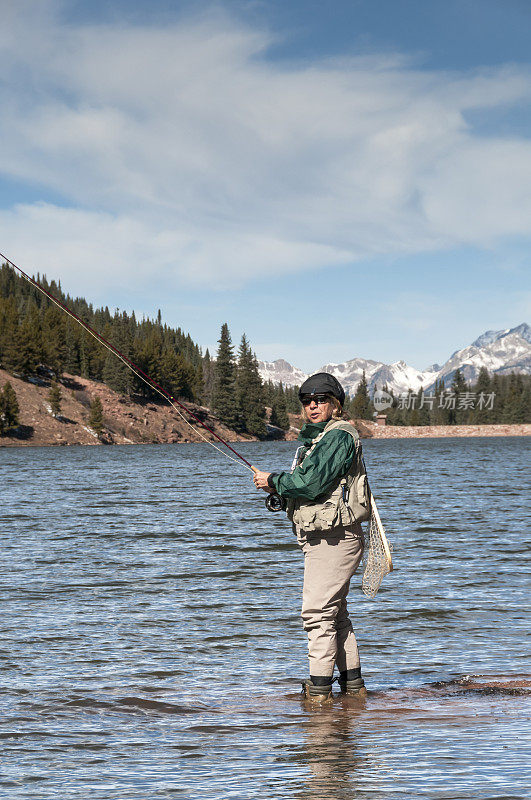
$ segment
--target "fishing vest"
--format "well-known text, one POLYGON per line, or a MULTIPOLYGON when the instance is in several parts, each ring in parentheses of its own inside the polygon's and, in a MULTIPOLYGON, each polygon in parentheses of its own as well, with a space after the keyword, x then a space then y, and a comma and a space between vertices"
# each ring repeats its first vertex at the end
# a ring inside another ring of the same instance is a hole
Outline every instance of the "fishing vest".
POLYGON ((302 464, 328 432, 334 430, 342 430, 351 435, 355 442, 355 457, 347 473, 340 478, 329 492, 314 501, 298 498, 290 498, 287 502, 287 514, 292 523, 306 532, 321 531, 329 531, 337 527, 350 525, 370 518, 370 491, 359 435, 353 425, 341 420, 331 420, 320 434, 315 438, 298 465, 302 464))

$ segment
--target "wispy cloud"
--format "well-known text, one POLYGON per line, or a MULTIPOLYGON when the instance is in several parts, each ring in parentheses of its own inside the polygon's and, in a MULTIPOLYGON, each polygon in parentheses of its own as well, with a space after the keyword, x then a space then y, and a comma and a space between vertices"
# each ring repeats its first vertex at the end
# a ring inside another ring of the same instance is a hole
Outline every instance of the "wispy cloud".
POLYGON ((167 26, 75 25, 63 22, 58 3, 13 4, 3 22, 0 49, 5 76, 0 92, 4 120, 0 156, 0 173, 44 187, 64 197, 64 207, 30 201, 0 213, 0 239, 8 253, 37 268, 75 278, 76 291, 87 289, 79 276, 104 251, 100 282, 109 285, 133 274, 140 284, 160 275, 168 286, 178 282, 222 288, 262 278, 266 271, 276 275, 347 264, 378 254, 408 254, 466 244, 487 244, 501 237, 531 235, 531 143, 525 139, 482 136, 467 123, 468 111, 487 108, 491 114, 531 98, 530 74, 525 68, 507 67, 469 74, 425 72, 400 59, 354 58, 292 65, 263 58, 271 41, 269 33, 248 28, 220 13, 167 26))
POLYGON ((384 300, 380 305, 380 315, 394 328, 400 332, 404 331, 421 336, 434 331, 448 315, 448 308, 445 302, 434 293, 408 290, 410 291, 398 291, 393 294, 392 300, 384 300))

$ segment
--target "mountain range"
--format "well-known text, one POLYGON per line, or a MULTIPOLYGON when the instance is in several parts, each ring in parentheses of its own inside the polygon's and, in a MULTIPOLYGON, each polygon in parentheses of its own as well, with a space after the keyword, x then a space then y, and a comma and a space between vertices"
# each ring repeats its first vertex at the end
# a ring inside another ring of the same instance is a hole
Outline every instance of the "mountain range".
MULTIPOLYGON (((526 322, 510 329, 485 332, 469 345, 452 353, 443 365, 435 364, 429 366, 424 370, 418 370, 401 360, 390 364, 359 357, 339 364, 330 363, 318 368, 314 372, 327 372, 337 377, 349 395, 353 395, 364 371, 370 392, 385 385, 396 394, 412 389, 416 392, 422 386, 426 392, 432 389, 437 380, 450 384, 458 367, 468 382, 475 382, 482 366, 486 367, 490 374, 506 374, 513 371, 531 375, 531 328, 526 322)), ((258 367, 262 379, 277 384, 282 382, 284 386, 299 386, 309 375, 281 358, 272 362, 258 361, 258 367)))

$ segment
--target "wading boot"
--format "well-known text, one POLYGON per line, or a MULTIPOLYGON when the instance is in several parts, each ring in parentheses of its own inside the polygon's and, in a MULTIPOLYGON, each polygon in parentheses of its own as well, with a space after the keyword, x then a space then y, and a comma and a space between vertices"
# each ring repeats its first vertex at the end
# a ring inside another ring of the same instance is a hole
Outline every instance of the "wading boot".
POLYGON ((309 680, 302 682, 302 698, 316 704, 329 703, 333 701, 332 690, 332 679, 329 678, 327 683, 314 683, 311 676, 309 680))
POLYGON ((353 679, 343 678, 343 673, 339 678, 339 683, 342 693, 350 696, 354 696, 360 698, 365 698, 367 695, 367 691, 365 687, 364 682, 361 676, 353 679))
POLYGON ((365 689, 364 682, 361 676, 361 668, 356 668, 341 672, 338 680, 342 693, 350 696, 354 696, 359 698, 363 698, 367 696, 367 690, 365 689))

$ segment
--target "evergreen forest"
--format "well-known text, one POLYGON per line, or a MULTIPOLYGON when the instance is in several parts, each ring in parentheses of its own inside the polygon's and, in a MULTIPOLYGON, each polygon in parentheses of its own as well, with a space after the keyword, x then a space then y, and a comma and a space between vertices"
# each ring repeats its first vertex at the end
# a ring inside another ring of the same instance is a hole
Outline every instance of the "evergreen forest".
MULTIPOLYGON (((137 320, 133 313, 94 307, 83 298, 74 298, 63 292, 60 284, 38 275, 35 280, 175 397, 209 406, 222 422, 235 431, 260 438, 266 437, 266 405, 271 409, 269 423, 282 430, 290 428, 289 414, 300 414, 297 387, 286 387, 261 380, 256 357, 244 333, 236 353, 227 323, 222 324, 216 357, 201 349, 186 332, 162 323, 160 310, 156 319, 137 320)), ((50 399, 55 414, 61 404, 59 383, 64 373, 104 382, 114 392, 158 402, 161 398, 122 362, 31 284, 5 264, 0 269, 0 366, 10 373, 28 379, 44 370, 52 380, 50 399)), ((475 384, 468 384, 458 369, 450 386, 437 385, 426 394, 422 389, 396 396, 384 386, 390 405, 383 410, 390 425, 439 425, 513 423, 531 423, 531 376, 518 374, 491 375, 482 367, 475 384)), ((346 398, 346 417, 371 420, 376 412, 364 374, 354 396, 346 398)), ((17 418, 16 400, 9 385, 7 398, 2 395, 0 413, 2 428, 17 418)))
MULTIPOLYGON (((380 410, 386 417, 386 424, 397 426, 472 425, 487 424, 518 424, 531 423, 531 376, 515 373, 505 375, 491 374, 482 366, 475 383, 467 383, 459 368, 455 371, 451 384, 444 386, 442 381, 426 392, 421 387, 417 392, 409 391, 396 396, 387 386, 381 387, 391 405, 380 410)), ((354 418, 373 419, 376 410, 368 391, 364 374, 355 395, 347 404, 348 413, 354 418)))
MULTIPOLYGON (((227 324, 222 325, 218 351, 215 360, 180 329, 163 324, 160 311, 156 320, 147 319, 137 320, 135 315, 117 310, 111 313, 108 307, 96 309, 83 298, 74 298, 64 293, 59 283, 37 274, 36 281, 172 395, 184 400, 211 406, 222 422, 234 430, 261 438, 266 436, 266 404, 273 408, 271 424, 285 430, 289 428, 288 409, 298 411, 297 390, 262 384, 256 358, 244 333, 237 355, 235 355, 227 324)), ((28 380, 41 372, 53 380, 49 399, 56 412, 60 403, 60 390, 57 383, 65 373, 103 382, 114 391, 128 397, 136 396, 158 403, 161 397, 141 380, 122 362, 36 288, 5 264, 0 267, 0 366, 10 373, 28 380)))

